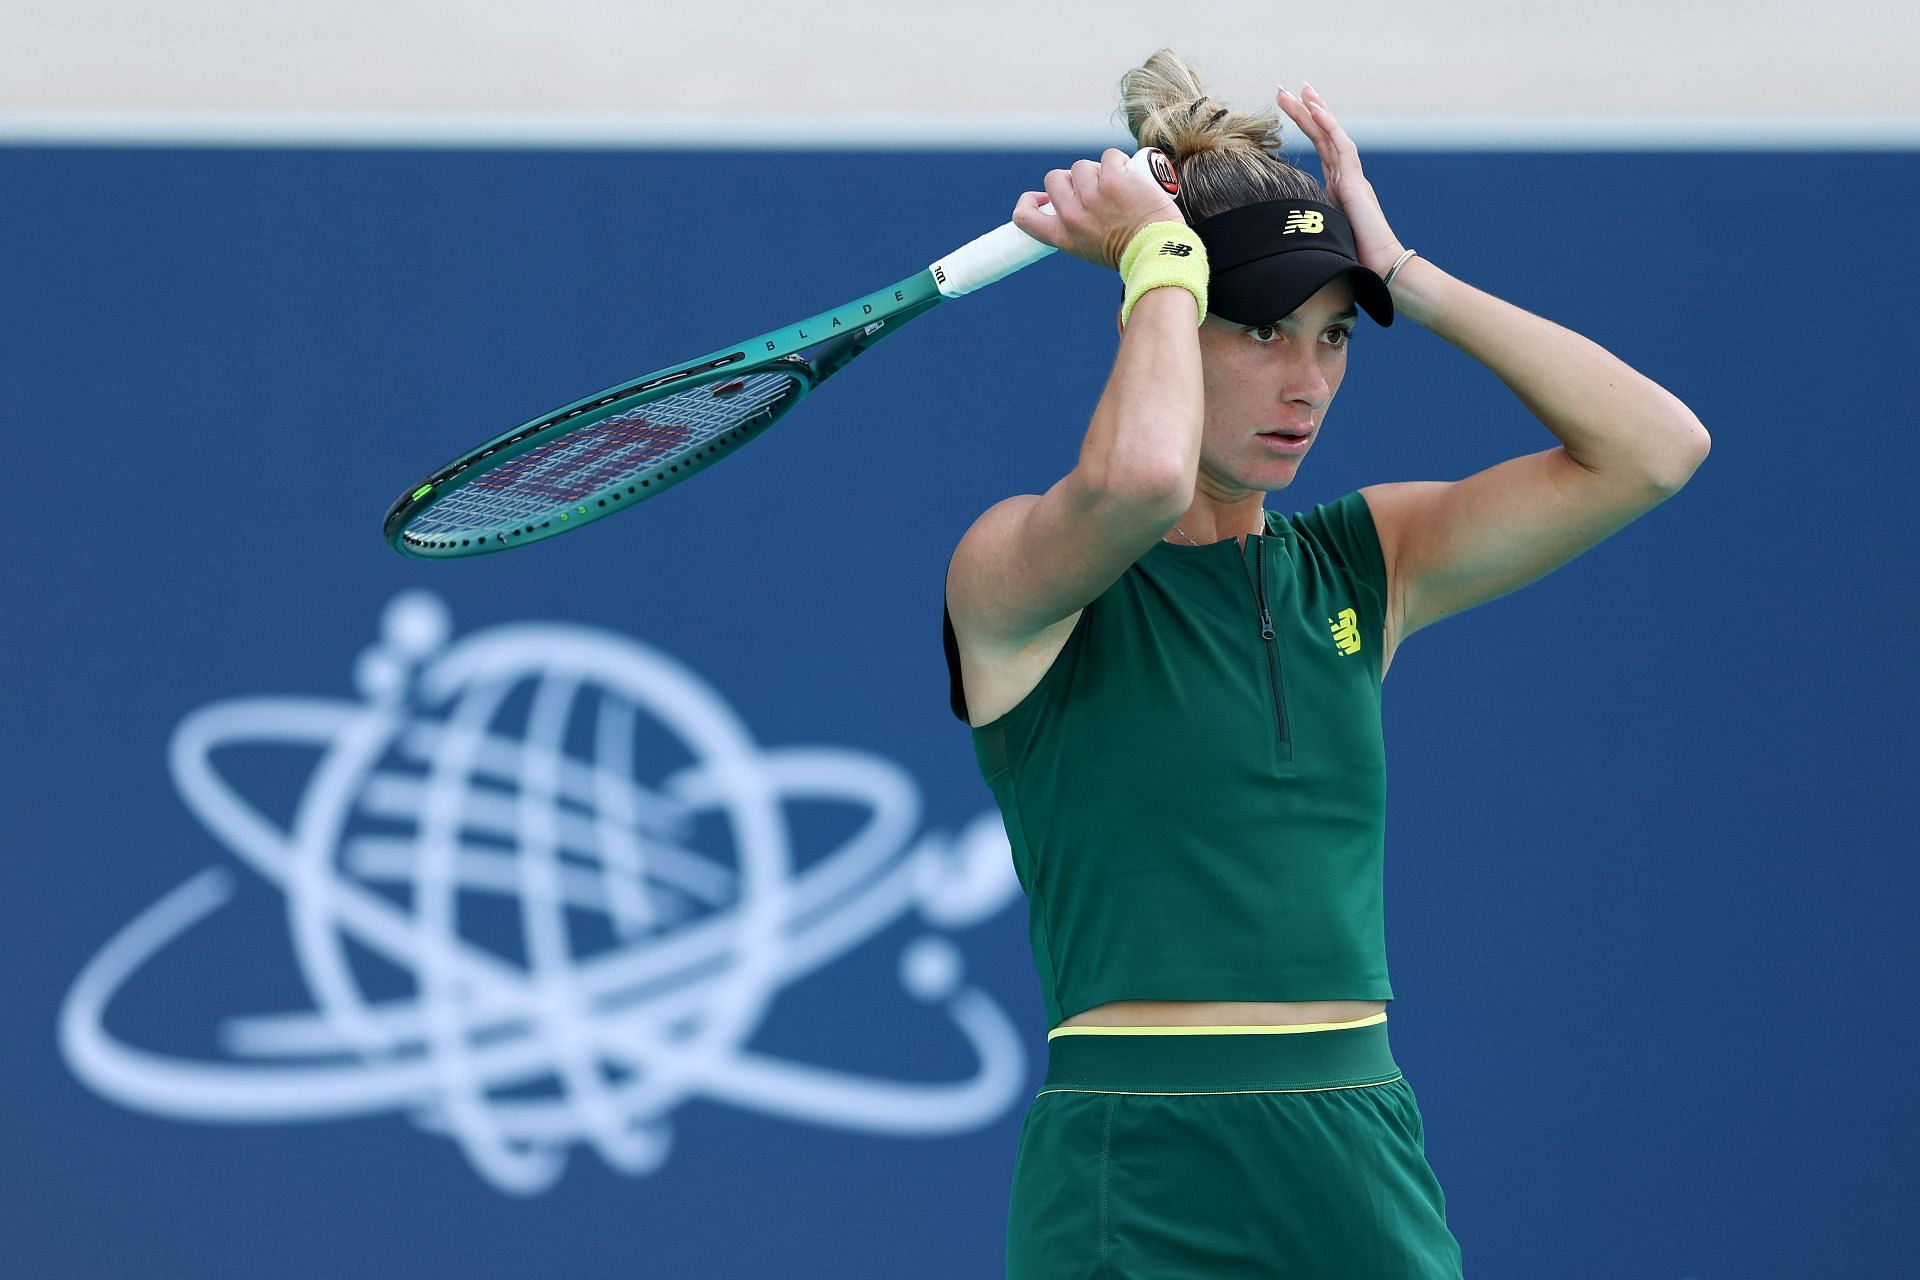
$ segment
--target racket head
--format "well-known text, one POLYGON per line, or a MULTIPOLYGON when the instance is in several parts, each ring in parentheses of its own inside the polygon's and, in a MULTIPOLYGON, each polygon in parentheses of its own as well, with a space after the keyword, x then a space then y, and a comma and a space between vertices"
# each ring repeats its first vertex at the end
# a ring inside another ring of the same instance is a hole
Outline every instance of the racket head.
POLYGON ((391 504, 382 531, 395 551, 423 560, 463 558, 511 549, 571 531, 664 492, 754 440, 840 367, 944 300, 931 269, 839 307, 681 365, 668 367, 553 410, 467 452, 424 478, 391 504))
POLYGON ((387 542, 404 555, 426 559, 462 558, 510 549, 572 530, 665 491, 739 449, 798 404, 817 382, 812 366, 800 355, 787 355, 742 368, 744 353, 655 372, 547 413, 481 445, 435 471, 393 504, 382 523, 387 542))

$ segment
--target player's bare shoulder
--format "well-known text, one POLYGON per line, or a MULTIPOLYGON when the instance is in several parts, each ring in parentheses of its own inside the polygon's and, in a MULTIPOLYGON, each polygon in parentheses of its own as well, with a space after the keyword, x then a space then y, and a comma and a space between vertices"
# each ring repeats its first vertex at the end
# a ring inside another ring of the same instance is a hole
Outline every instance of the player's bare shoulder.
POLYGON ((982 724, 1019 702, 1038 682, 1063 647, 1082 610, 1105 591, 1159 540, 1186 506, 1178 493, 1135 496, 1094 485, 1076 468, 1041 495, 1016 495, 995 504, 977 519, 960 541, 949 567, 946 595, 961 655, 973 724, 982 724))

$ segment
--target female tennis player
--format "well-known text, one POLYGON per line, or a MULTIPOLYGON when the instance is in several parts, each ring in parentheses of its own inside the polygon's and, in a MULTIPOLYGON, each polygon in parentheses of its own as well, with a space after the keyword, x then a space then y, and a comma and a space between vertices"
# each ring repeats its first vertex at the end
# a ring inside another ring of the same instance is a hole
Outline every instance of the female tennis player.
POLYGON ((1427 625, 1527 585, 1676 493, 1708 453, 1708 433, 1682 402, 1589 340, 1463 283, 1394 235, 1350 139, 1317 92, 1278 90, 1276 103, 1318 151, 1326 187, 1279 157, 1279 113, 1249 116, 1209 100, 1191 66, 1164 48, 1121 79, 1122 104, 1136 141, 1165 150, 1178 172, 1175 197, 1113 150, 1048 174, 1013 210, 1023 231, 1124 277, 1118 355, 1073 469, 1043 495, 1015 495, 986 510, 960 540, 947 572, 945 639, 955 714, 971 726, 976 760, 1002 812, 1029 907, 1029 935, 1050 1025, 1048 1073, 1021 1126, 1008 1221, 1007 1273, 1013 1279, 1331 1276, 1354 1280, 1460 1276, 1462 1260, 1426 1150, 1418 1102, 1388 1049, 1382 891, 1385 772, 1379 691, 1398 644, 1427 625), (1359 312, 1383 326, 1402 313, 1493 370, 1561 443, 1458 480, 1373 484, 1289 518, 1263 508, 1264 495, 1294 483, 1346 375, 1359 312))

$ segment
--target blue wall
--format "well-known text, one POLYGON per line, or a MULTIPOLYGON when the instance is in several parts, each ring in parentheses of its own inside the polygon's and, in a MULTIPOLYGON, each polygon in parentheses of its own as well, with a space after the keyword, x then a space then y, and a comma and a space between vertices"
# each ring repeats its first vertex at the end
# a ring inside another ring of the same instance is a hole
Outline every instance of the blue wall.
MULTIPOLYGON (((1070 466, 1114 352, 1115 279, 1061 257, 916 323, 725 467, 606 525, 513 555, 421 565, 386 549, 377 524, 400 487, 466 446, 578 394, 878 288, 995 224, 1061 155, 0 150, 0 378, 8 411, 4 812, 4 1254, 18 1275, 927 1275, 995 1274, 1019 1116, 1045 1064, 1042 1013, 996 815, 947 700, 938 626, 943 566, 972 518, 1004 495, 1042 490, 1070 466), (461 851, 417 841, 449 750, 490 758, 453 778, 497 829, 461 851), (572 824, 584 845, 534 866, 507 837, 534 809, 572 824), (583 794, 528 803, 529 770, 563 758, 583 794), (485 751, 448 727, 481 694, 502 698, 485 751), (638 852, 593 824, 626 813, 659 826, 638 852), (622 726, 633 761, 605 758, 605 725, 622 726)), ((1713 454, 1684 492, 1540 583, 1412 637, 1390 674, 1387 902, 1395 1037, 1471 1275, 1683 1278, 1890 1274, 1901 1266, 1914 1146, 1910 964, 1915 599, 1904 557, 1919 450, 1905 393, 1916 338, 1907 239, 1920 184, 1915 155, 1378 155, 1367 170, 1400 237, 1460 278, 1589 336, 1687 401, 1714 435, 1713 454)), ((1385 479, 1452 479, 1555 442, 1493 375, 1407 321, 1359 331, 1347 381, 1302 477, 1267 503, 1288 513, 1385 479)))

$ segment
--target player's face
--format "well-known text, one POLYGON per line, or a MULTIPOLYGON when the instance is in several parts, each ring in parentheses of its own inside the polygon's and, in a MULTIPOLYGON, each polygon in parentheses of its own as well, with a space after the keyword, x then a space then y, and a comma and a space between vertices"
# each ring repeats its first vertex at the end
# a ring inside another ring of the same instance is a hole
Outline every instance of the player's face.
POLYGON ((1352 286, 1344 276, 1328 283, 1289 315, 1265 324, 1247 325, 1209 315, 1200 329, 1205 407, 1202 470, 1211 471, 1224 492, 1277 490, 1291 484, 1306 453, 1310 450, 1347 369, 1347 345, 1357 321, 1352 286), (1310 433, 1304 448, 1281 445, 1261 433, 1302 427, 1310 433))

